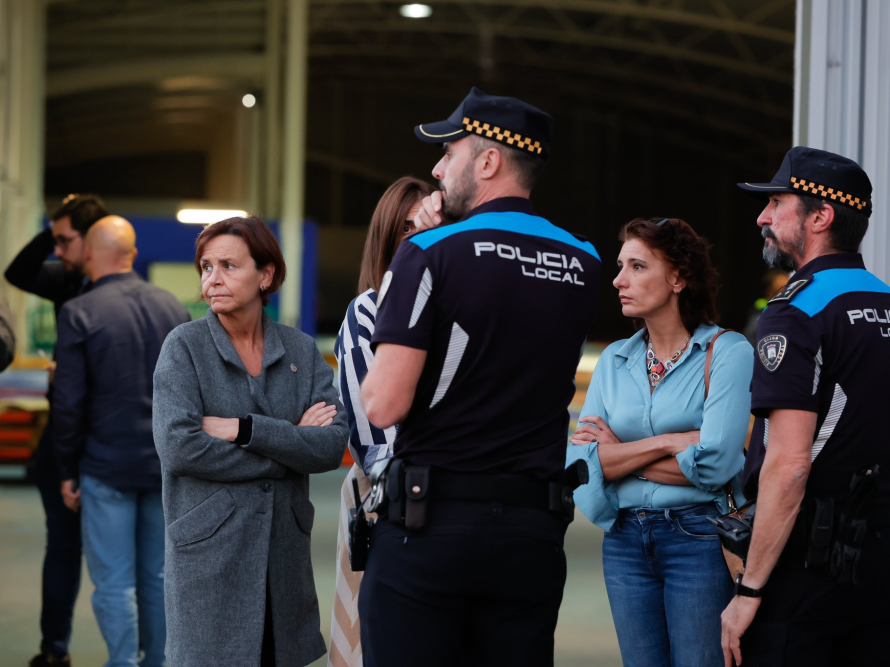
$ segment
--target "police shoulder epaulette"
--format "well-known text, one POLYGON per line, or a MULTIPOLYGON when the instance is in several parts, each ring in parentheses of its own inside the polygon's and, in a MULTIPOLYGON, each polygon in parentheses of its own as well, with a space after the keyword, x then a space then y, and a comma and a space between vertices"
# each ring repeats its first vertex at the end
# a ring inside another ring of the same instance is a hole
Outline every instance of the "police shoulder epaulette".
POLYGON ((801 279, 787 284, 783 290, 769 300, 769 304, 776 302, 784 301, 788 302, 808 284, 811 282, 811 279, 801 279))
POLYGON ((583 242, 589 242, 589 240, 584 236, 580 234, 572 233, 570 234, 577 240, 583 242))

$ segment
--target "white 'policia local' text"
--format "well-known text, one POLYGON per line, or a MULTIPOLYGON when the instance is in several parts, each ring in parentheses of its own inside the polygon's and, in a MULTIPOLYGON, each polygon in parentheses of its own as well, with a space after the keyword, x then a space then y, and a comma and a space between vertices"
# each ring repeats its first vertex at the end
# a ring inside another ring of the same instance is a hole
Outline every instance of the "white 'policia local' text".
MULTIPOLYGON (((872 323, 881 323, 885 324, 890 323, 890 310, 885 309, 881 311, 874 309, 855 309, 846 311, 851 324, 854 324, 856 320, 863 319, 867 322, 872 323)), ((885 328, 881 326, 880 331, 882 336, 890 339, 890 327, 885 328)))
POLYGON ((522 256, 520 248, 504 244, 496 244, 492 242, 476 242, 474 245, 476 257, 481 256, 483 252, 496 252, 499 257, 510 260, 517 260, 525 263, 537 265, 534 271, 525 266, 521 266, 523 275, 560 282, 569 282, 583 287, 584 282, 580 280, 578 273, 572 273, 573 270, 584 271, 580 261, 575 257, 569 257, 562 254, 537 251, 534 256, 522 256), (543 267, 554 267, 549 269, 543 267))

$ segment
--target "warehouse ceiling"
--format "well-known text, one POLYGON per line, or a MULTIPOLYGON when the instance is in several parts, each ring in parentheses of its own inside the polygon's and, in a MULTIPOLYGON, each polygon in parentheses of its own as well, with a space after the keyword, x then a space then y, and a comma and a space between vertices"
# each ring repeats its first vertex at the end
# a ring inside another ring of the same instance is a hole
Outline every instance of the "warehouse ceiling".
MULTIPOLYGON (((444 111, 472 85, 544 99, 559 99, 599 117, 617 113, 629 128, 663 127, 666 141, 706 153, 716 151, 725 140, 744 140, 731 159, 757 159, 789 131, 793 79, 794 1, 712 0, 455 0, 431 3, 433 14, 427 19, 406 19, 399 14, 400 3, 323 0, 310 3, 310 105, 337 83, 360 93, 362 106, 385 114, 385 98, 410 90, 418 109, 434 99, 444 111)), ((171 148, 203 145, 231 119, 244 92, 263 91, 270 65, 267 44, 284 23, 274 8, 281 0, 63 0, 50 3, 48 44, 49 150, 52 164, 171 148)), ((349 121, 373 129, 373 115, 349 121)))
MULTIPOLYGON (((395 2, 320 0, 310 2, 307 144, 307 214, 332 228, 364 226, 384 186, 403 173, 426 176, 437 158, 430 148, 413 140, 412 125, 446 117, 474 84, 489 93, 519 96, 549 111, 555 118, 554 159, 536 200, 553 216, 576 220, 579 232, 613 238, 615 226, 635 215, 672 213, 700 219, 721 253, 735 242, 722 230, 739 208, 723 184, 771 174, 790 144, 793 105, 795 0, 449 0, 429 2, 433 13, 426 19, 404 18, 395 2)), ((267 165, 277 143, 255 113, 268 113, 270 85, 283 71, 287 0, 51 0, 48 11, 47 195, 91 189, 130 199, 248 198, 262 214, 276 215, 265 180, 277 180, 267 165), (249 92, 259 100, 255 109, 244 109, 240 99, 249 92), (262 182, 238 189, 227 184, 249 180, 248 171, 262 182)))

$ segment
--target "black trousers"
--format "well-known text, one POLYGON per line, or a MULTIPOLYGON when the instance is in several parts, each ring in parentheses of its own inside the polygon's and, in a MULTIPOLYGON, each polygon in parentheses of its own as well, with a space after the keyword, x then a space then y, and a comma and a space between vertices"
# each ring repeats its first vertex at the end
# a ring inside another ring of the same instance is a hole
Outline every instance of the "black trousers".
POLYGON ((33 474, 33 478, 40 492, 46 515, 47 543, 42 572, 42 600, 40 624, 42 633, 41 652, 60 658, 67 655, 72 628, 73 613, 81 581, 82 550, 79 512, 73 512, 64 505, 61 494, 59 477, 51 438, 52 426, 51 416, 39 442, 33 474))
POLYGON ((522 509, 500 504, 449 501, 431 504, 427 528, 416 534, 382 520, 372 529, 370 554, 359 597, 363 658, 365 667, 502 665, 538 667, 553 666, 554 632, 566 577, 566 564, 563 546, 566 523, 561 517, 543 510, 522 509))
POLYGON ((890 616, 887 612, 887 604, 890 599, 890 526, 870 530, 863 546, 863 553, 860 563, 861 585, 840 584, 823 570, 809 570, 804 567, 802 556, 790 557, 783 555, 764 589, 763 599, 754 621, 741 640, 743 667, 836 667, 873 666, 890 664, 890 616))

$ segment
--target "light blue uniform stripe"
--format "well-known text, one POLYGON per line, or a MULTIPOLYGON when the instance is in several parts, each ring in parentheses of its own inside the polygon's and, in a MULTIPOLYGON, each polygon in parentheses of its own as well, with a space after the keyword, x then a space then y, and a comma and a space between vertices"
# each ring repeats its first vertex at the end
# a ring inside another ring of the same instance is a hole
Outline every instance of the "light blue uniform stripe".
POLYGON ((866 270, 862 269, 828 269, 814 274, 811 284, 807 285, 796 295, 792 297, 791 304, 811 317, 819 313, 834 299, 844 294, 853 292, 890 293, 890 287, 874 275, 866 270))
POLYGON ((411 237, 407 240, 425 250, 441 240, 462 232, 485 230, 493 230, 517 233, 540 238, 555 240, 583 251, 599 260, 600 257, 591 242, 578 240, 570 233, 554 225, 545 219, 519 212, 491 212, 477 215, 465 221, 433 229, 411 237))

